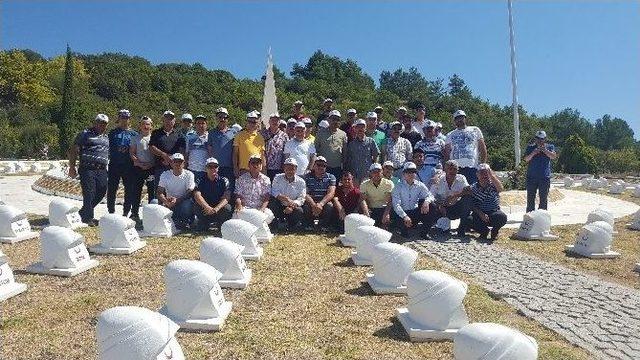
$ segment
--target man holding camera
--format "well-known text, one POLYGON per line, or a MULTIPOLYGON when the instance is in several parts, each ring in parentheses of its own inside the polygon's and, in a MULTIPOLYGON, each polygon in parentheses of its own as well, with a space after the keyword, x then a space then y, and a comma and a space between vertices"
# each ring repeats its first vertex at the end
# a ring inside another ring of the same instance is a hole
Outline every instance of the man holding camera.
POLYGON ((529 144, 525 152, 524 160, 528 163, 526 188, 527 190, 527 206, 526 211, 529 212, 535 210, 535 204, 536 192, 539 192, 539 209, 547 209, 547 200, 550 187, 551 169, 551 161, 557 157, 555 150, 554 145, 546 143, 547 134, 544 130, 537 131, 533 144, 529 144))

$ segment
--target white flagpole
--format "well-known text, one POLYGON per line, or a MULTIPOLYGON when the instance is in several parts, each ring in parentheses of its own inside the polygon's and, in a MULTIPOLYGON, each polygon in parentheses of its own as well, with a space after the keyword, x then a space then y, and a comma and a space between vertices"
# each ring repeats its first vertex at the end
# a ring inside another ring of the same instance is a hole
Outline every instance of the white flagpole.
POLYGON ((511 78, 512 84, 512 106, 513 116, 514 134, 515 140, 514 144, 515 156, 515 160, 516 168, 519 164, 521 159, 520 136, 519 115, 518 109, 517 90, 516 62, 515 47, 515 38, 513 26, 512 4, 512 0, 508 0, 509 23, 510 37, 511 70, 512 74, 511 78))

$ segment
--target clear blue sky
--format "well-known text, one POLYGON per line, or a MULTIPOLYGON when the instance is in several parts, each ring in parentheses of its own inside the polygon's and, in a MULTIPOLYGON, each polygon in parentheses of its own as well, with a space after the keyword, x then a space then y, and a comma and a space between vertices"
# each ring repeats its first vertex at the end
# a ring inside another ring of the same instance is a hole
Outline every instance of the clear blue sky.
MULTIPOLYGON (((288 73, 293 63, 304 63, 315 50, 354 60, 377 81, 381 71, 414 66, 429 79, 459 74, 477 95, 502 105, 511 104, 507 10, 506 1, 464 2, 273 2, 86 1, 5 1, 0 4, 0 42, 2 49, 29 48, 49 57, 64 53, 66 42, 78 53, 119 52, 141 56, 154 63, 173 62, 200 63, 211 69, 225 69, 240 77, 258 78, 264 72, 266 48, 272 46, 276 65, 288 73)), ((529 111, 545 115, 566 107, 578 108, 587 119, 594 120, 606 113, 626 119, 640 139, 640 1, 566 2, 516 2, 514 2, 520 103, 529 111)))

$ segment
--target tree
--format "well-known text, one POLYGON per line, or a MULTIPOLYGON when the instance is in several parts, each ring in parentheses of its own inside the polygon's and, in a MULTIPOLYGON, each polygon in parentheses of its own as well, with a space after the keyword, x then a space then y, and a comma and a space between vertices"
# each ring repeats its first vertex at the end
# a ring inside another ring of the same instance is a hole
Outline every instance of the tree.
POLYGON ((619 118, 612 118, 607 114, 601 118, 596 120, 595 129, 595 143, 601 150, 617 150, 621 149, 632 148, 635 144, 633 131, 625 121, 619 118))
POLYGON ((577 173, 584 173, 595 174, 598 170, 596 159, 596 151, 593 147, 587 146, 583 139, 576 135, 570 135, 560 153, 558 161, 564 172, 576 174, 577 173))
POLYGON ((469 96, 471 92, 465 84, 464 80, 456 74, 453 74, 453 76, 449 78, 449 85, 448 83, 449 90, 449 94, 454 97, 469 96))
POLYGON ((59 131, 59 146, 60 156, 64 158, 67 151, 69 150, 71 141, 72 133, 70 133, 71 116, 73 111, 73 74, 74 70, 73 57, 69 45, 67 45, 64 82, 62 100, 59 119, 58 123, 57 123, 59 131))
POLYGON ((594 130, 593 126, 589 121, 582 117, 578 110, 569 108, 566 108, 561 111, 559 111, 548 117, 542 118, 542 126, 557 146, 561 148, 565 145, 566 140, 572 135, 575 135, 579 137, 589 144, 594 144, 594 130))

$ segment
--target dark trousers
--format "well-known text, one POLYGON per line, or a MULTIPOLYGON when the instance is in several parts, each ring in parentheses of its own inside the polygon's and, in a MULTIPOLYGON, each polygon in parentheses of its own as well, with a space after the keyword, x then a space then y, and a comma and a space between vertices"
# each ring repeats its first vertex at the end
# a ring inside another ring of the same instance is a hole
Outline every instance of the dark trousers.
POLYGON ((476 168, 466 167, 460 167, 458 171, 458 173, 464 175, 467 180, 468 184, 471 185, 476 182, 477 182, 477 170, 476 168))
POLYGON ((154 185, 156 189, 157 189, 160 179, 161 174, 165 171, 170 170, 170 168, 169 166, 161 165, 156 165, 156 166, 153 171, 154 179, 154 185))
POLYGON ((89 169, 81 167, 78 171, 81 185, 83 206, 79 211, 82 221, 86 223, 94 219, 94 209, 103 199, 107 190, 108 175, 106 169, 89 169))
POLYGON ((141 202, 143 185, 147 186, 148 202, 151 202, 155 197, 155 179, 153 179, 153 169, 144 170, 134 166, 132 172, 132 176, 130 177, 131 185, 127 188, 125 186, 125 200, 128 196, 131 206, 131 214, 135 216, 139 216, 139 210, 141 202))
POLYGON ((343 171, 342 167, 327 167, 326 171, 336 177, 336 181, 340 183, 341 179, 343 171))
POLYGON ((332 202, 327 202, 324 206, 319 216, 315 217, 311 211, 311 207, 307 202, 303 206, 303 210, 305 218, 308 224, 313 225, 313 220, 318 219, 319 221, 319 225, 325 227, 335 227, 336 223, 335 218, 335 212, 334 207, 332 202))
MULTIPOLYGON (((460 224, 458 230, 459 232, 463 232, 467 230, 470 225, 468 221, 469 216, 471 211, 472 199, 470 196, 464 196, 451 206, 446 207, 446 217, 452 220, 460 219, 460 224)), ((437 215, 440 215, 439 211, 437 215)))
POLYGON ((300 227, 304 214, 302 207, 297 207, 289 214, 284 213, 284 207, 281 202, 281 201, 276 198, 272 197, 269 203, 269 208, 273 213, 278 222, 286 222, 289 230, 294 230, 300 227))
MULTIPOLYGON (((439 216, 438 212, 434 204, 430 204, 429 208, 429 212, 426 214, 422 214, 421 209, 424 200, 420 200, 416 209, 409 210, 405 210, 406 213, 412 221, 414 228, 419 226, 418 223, 421 222, 422 224, 421 231, 425 232, 429 231, 436 222, 439 216)), ((396 212, 392 211, 393 224, 398 227, 403 235, 409 234, 408 233, 409 228, 404 224, 404 220, 398 216, 396 212)))
MULTIPOLYGON (((118 188, 121 180, 125 189, 125 194, 127 193, 128 188, 131 183, 131 178, 133 170, 131 165, 118 165, 114 164, 109 166, 108 172, 107 197, 107 208, 109 213, 115 213, 115 202, 118 188)), ((131 208, 131 204, 126 195, 125 196, 123 206, 123 214, 126 216, 129 212, 131 208)))
POLYGON ((182 230, 193 222, 194 216, 194 203, 191 197, 188 197, 181 200, 171 209, 173 212, 172 217, 178 229, 182 230))
POLYGON ((485 213, 489 216, 489 223, 485 223, 476 213, 473 213, 471 219, 471 227, 484 237, 486 237, 489 232, 489 226, 492 230, 492 238, 498 233, 499 229, 505 225, 507 221, 507 215, 500 210, 495 210, 497 211, 485 213))
POLYGON ((382 220, 386 207, 381 207, 383 208, 371 208, 369 209, 370 213, 370 217, 375 220, 375 224, 374 225, 378 227, 383 227, 382 220))
POLYGON ((543 179, 545 178, 527 178, 526 188, 527 192, 527 205, 526 212, 530 212, 535 210, 535 204, 536 192, 538 192, 539 198, 539 209, 547 209, 548 201, 548 195, 550 187, 550 178, 543 179))
POLYGON ((272 182, 274 178, 277 174, 282 173, 283 173, 283 171, 276 169, 267 169, 267 175, 272 182))
MULTIPOLYGON (((232 215, 232 208, 230 204, 228 204, 223 207, 216 213, 212 215, 205 215, 201 206, 194 202, 195 213, 198 219, 197 224, 197 230, 204 231, 208 230, 212 224, 217 224, 215 225, 220 226, 227 220, 231 219, 232 215)), ((211 206, 217 205, 216 203, 211 206)))

